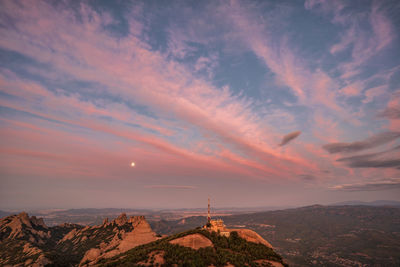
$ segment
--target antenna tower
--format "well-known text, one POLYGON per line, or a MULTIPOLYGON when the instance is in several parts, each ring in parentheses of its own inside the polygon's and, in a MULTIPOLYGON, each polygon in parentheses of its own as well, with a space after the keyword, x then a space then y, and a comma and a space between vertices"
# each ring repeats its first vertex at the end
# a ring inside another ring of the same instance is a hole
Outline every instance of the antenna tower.
POLYGON ((211 219, 210 210, 210 198, 208 198, 208 210, 207 223, 210 223, 211 219))

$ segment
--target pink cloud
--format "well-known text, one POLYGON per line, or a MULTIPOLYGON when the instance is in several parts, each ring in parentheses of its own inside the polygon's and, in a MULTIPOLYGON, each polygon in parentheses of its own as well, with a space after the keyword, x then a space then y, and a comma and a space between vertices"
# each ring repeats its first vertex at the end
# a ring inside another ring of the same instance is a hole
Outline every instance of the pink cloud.
MULTIPOLYGON (((397 89, 392 95, 390 99, 387 104, 386 109, 400 110, 400 89, 397 89)), ((400 119, 395 116, 393 117, 386 117, 386 118, 389 122, 388 126, 387 126, 390 130, 394 131, 398 131, 400 128, 400 119)))
POLYGON ((256 11, 236 1, 233 1, 224 13, 231 22, 235 24, 241 36, 241 40, 249 46, 254 52, 259 57, 263 60, 268 68, 276 74, 278 84, 282 84, 288 86, 298 98, 301 104, 315 107, 321 105, 327 107, 340 114, 340 116, 345 116, 345 110, 338 104, 337 97, 337 84, 329 75, 320 69, 313 70, 307 65, 306 60, 295 54, 294 49, 289 46, 287 39, 275 36, 268 28, 260 25, 265 24, 263 20, 258 21, 259 16, 256 11))
POLYGON ((375 48, 377 52, 381 50, 390 44, 393 40, 395 36, 395 33, 392 25, 388 18, 385 15, 378 3, 379 2, 373 2, 372 11, 370 15, 370 21, 376 40, 375 48))
POLYGON ((368 103, 372 102, 375 98, 386 94, 386 92, 387 86, 383 85, 381 86, 379 86, 367 89, 365 92, 365 98, 363 101, 363 103, 368 103))
POLYGON ((181 185, 148 185, 144 187, 146 188, 159 189, 185 189, 185 190, 189 189, 192 190, 197 188, 195 186, 181 185))
POLYGON ((395 34, 392 24, 387 17, 382 7, 380 2, 372 1, 371 10, 368 14, 356 13, 348 13, 343 9, 348 3, 340 1, 307 1, 306 8, 320 11, 324 14, 333 14, 332 23, 340 25, 346 29, 339 42, 331 46, 330 52, 333 54, 339 53, 347 49, 351 49, 352 53, 351 61, 346 62, 339 67, 342 72, 342 79, 350 79, 360 73, 359 67, 376 55, 393 41, 395 34), (360 26, 367 16, 371 28, 365 29, 361 28, 360 26))
POLYGON ((316 127, 314 128, 313 135, 321 140, 322 140, 327 143, 335 142, 337 139, 338 141, 341 134, 340 130, 338 126, 338 122, 327 116, 323 114, 317 113, 315 113, 313 117, 314 117, 314 120, 316 127))
POLYGON ((362 90, 362 89, 359 84, 355 83, 348 85, 344 87, 341 89, 341 93, 342 93, 347 96, 356 96, 360 94, 362 90))

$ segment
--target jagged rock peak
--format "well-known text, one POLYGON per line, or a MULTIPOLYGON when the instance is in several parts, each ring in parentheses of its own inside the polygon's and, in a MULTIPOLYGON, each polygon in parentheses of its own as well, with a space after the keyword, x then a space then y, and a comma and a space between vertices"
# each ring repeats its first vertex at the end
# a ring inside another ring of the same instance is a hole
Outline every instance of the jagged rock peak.
POLYGON ((27 213, 23 211, 24 212, 19 213, 17 216, 22 219, 22 218, 27 219, 29 219, 29 217, 27 213))
POLYGON ((145 216, 130 216, 128 220, 126 213, 123 213, 110 222, 108 218, 105 218, 100 226, 106 226, 112 224, 116 225, 121 226, 127 223, 131 224, 134 227, 144 222, 145 223, 147 223, 145 216))
POLYGON ((23 212, 19 213, 16 217, 17 220, 18 218, 21 222, 30 227, 32 227, 32 225, 29 217, 27 213, 26 212, 23 212))
POLYGON ((79 225, 72 223, 62 223, 57 226, 62 227, 66 227, 71 228, 72 227, 79 226, 79 225))
POLYGON ((145 216, 132 216, 129 218, 129 222, 134 226, 138 225, 141 222, 146 221, 145 216))
POLYGON ((126 213, 123 213, 120 215, 114 220, 112 221, 114 222, 118 225, 120 226, 123 225, 128 222, 128 219, 126 213))
MULTIPOLYGON (((159 238, 153 231, 144 216, 132 216, 128 219, 126 214, 124 212, 110 223, 105 219, 101 227, 107 228, 107 226, 112 225, 112 229, 107 229, 110 233, 110 238, 105 241, 102 239, 101 244, 85 252, 85 254, 80 263, 80 266, 89 266, 96 265, 96 262, 103 258, 110 258, 127 251, 137 246, 157 240, 159 238), (117 227, 124 225, 124 228, 117 227)), ((80 232, 69 234, 64 237, 64 240, 71 239, 78 234, 84 232, 84 228, 80 232)))
POLYGON ((31 227, 40 226, 44 228, 48 228, 45 223, 44 224, 43 218, 38 218, 35 216, 29 217, 29 216, 26 212, 22 212, 17 215, 13 215, 6 217, 3 219, 1 220, 5 222, 7 218, 8 222, 10 218, 12 223, 13 221, 15 225, 17 222, 22 223, 28 227, 33 228, 31 227))
POLYGON ((47 228, 47 227, 44 222, 43 218, 37 218, 36 216, 32 216, 30 219, 30 220, 33 224, 41 226, 45 228, 47 228))
POLYGON ((3 240, 6 239, 20 239, 29 240, 30 243, 39 244, 43 245, 45 241, 52 236, 48 228, 44 223, 42 219, 37 219, 35 216, 29 217, 26 212, 22 212, 17 215, 12 215, 4 218, 0 220, 0 236, 3 240))

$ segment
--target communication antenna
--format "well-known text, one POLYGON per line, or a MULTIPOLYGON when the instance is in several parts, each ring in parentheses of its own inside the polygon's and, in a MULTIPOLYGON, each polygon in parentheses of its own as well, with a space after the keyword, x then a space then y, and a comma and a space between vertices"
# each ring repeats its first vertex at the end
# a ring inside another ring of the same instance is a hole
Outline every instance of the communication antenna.
POLYGON ((208 198, 208 210, 207 223, 210 223, 211 219, 210 210, 210 198, 208 198))

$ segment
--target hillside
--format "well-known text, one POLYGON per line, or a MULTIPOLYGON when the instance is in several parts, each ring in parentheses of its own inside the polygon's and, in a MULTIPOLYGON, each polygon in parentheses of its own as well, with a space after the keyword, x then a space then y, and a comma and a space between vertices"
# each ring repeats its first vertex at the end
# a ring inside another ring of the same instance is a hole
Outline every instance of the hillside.
POLYGON ((34 216, 30 217, 25 213, 23 212, 17 215, 11 215, 0 220, 0 265, 4 265, 9 264, 13 265, 21 263, 28 265, 36 264, 38 266, 42 266, 52 262, 49 258, 49 250, 56 245, 58 240, 73 229, 80 229, 82 226, 76 225, 66 224, 50 228, 44 224, 43 219, 39 219, 34 216))
POLYGON ((252 266, 283 266, 282 258, 274 252, 270 244, 255 232, 247 229, 232 229, 229 237, 221 236, 215 232, 203 230, 199 228, 171 236, 162 238, 156 234, 143 216, 133 216, 129 218, 124 213, 110 222, 106 218, 102 224, 93 226, 83 226, 65 223, 57 226, 49 227, 45 224, 42 218, 30 217, 23 212, 17 215, 11 215, 0 220, 0 265, 43 266, 131 266, 136 264, 140 265, 151 266, 156 262, 168 267, 172 264, 198 266, 224 266, 229 263, 238 266, 245 264, 252 266))
POLYGON ((30 217, 24 212, 17 215, 11 215, 0 220, 0 265, 13 265, 20 264, 40 266, 52 265, 53 266, 74 266, 83 265, 86 263, 94 263, 100 259, 114 256, 130 249, 136 246, 150 242, 159 239, 143 216, 136 216, 128 218, 124 213, 109 223, 107 219, 101 225, 84 227, 76 224, 63 224, 58 226, 50 227, 46 226, 42 219, 39 219, 34 216, 30 217))
POLYGON ((132 249, 124 253, 110 259, 106 259, 99 261, 100 266, 159 266, 174 266, 175 263, 178 266, 270 266, 284 266, 281 256, 274 252, 273 249, 262 244, 247 241, 239 236, 237 232, 232 232, 228 238, 224 236, 198 228, 164 238, 132 249))
MULTIPOLYGON (((227 227, 238 228, 247 228, 255 231, 271 243, 274 248, 292 266, 358 266, 362 265, 371 266, 375 265, 382 266, 400 266, 400 209, 395 207, 345 206, 323 206, 318 205, 300 208, 222 217, 227 227)), ((206 218, 198 216, 175 221, 162 221, 153 223, 151 228, 162 234, 169 234, 193 228, 206 218)))

